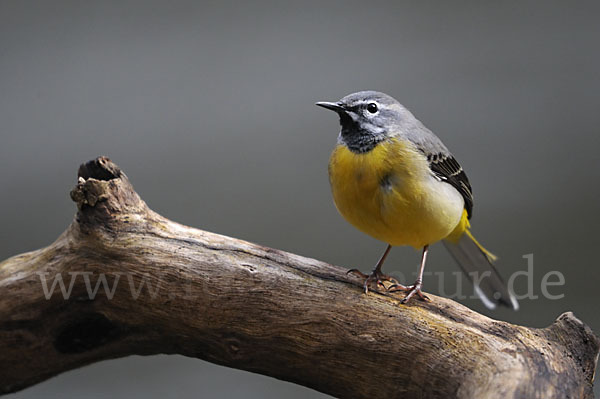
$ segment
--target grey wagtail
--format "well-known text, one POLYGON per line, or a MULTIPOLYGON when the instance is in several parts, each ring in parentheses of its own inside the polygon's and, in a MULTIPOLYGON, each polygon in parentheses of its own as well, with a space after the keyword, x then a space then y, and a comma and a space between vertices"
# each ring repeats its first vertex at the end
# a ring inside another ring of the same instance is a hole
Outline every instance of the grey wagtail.
POLYGON ((464 170, 439 138, 429 130, 395 99, 385 94, 372 91, 364 91, 349 95, 336 102, 317 102, 318 106, 334 111, 339 115, 341 127, 336 146, 329 160, 329 176, 334 202, 341 215, 359 230, 389 245, 368 277, 355 269, 348 271, 365 278, 364 289, 367 293, 369 285, 385 287, 383 281, 389 282, 388 291, 403 291, 407 293, 402 302, 407 303, 415 294, 423 299, 429 299, 422 293, 423 275, 429 246, 441 240, 468 277, 474 282, 476 292, 486 306, 493 309, 499 304, 518 310, 518 303, 493 265, 496 257, 484 248, 471 234, 469 221, 472 215, 473 203, 472 189, 464 170), (413 285, 403 286, 392 277, 382 273, 381 268, 392 246, 410 246, 423 250, 417 278, 413 285))

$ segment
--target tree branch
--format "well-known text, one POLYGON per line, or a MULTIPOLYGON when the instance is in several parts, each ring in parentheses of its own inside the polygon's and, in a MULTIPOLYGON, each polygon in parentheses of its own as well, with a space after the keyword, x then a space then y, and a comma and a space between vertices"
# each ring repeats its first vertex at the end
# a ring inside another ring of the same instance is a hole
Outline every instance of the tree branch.
POLYGON ((540 398, 593 397, 592 383, 600 342, 590 329, 568 312, 562 315, 550 326, 541 330, 492 320, 452 301, 431 295, 432 302, 413 301, 408 305, 399 305, 400 296, 376 294, 361 295, 360 282, 346 275, 344 269, 315 260, 177 224, 151 211, 136 193, 123 172, 107 158, 98 158, 79 167, 79 182, 70 195, 79 208, 74 221, 62 235, 49 247, 16 256, 0 263, 0 394, 17 391, 68 370, 101 360, 131 355, 180 354, 297 383, 338 397, 509 398, 540 398))

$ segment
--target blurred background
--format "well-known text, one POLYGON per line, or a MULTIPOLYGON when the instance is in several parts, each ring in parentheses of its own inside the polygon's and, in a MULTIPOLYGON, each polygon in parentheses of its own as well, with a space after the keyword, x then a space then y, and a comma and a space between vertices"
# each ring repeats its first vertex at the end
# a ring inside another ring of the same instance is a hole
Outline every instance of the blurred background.
MULTIPOLYGON (((75 183, 78 164, 104 154, 121 166, 145 201, 156 211, 175 221, 349 267, 370 270, 385 245, 358 232, 337 214, 330 197, 327 174, 328 157, 339 130, 337 116, 314 106, 316 100, 336 100, 353 91, 373 89, 395 96, 444 141, 465 168, 475 191, 473 227, 476 237, 500 257, 498 267, 505 276, 528 269, 524 255, 534 254, 532 281, 534 299, 522 299, 520 311, 487 311, 477 299, 460 300, 466 305, 493 318, 536 327, 546 327, 563 312, 572 311, 600 334, 598 244, 600 158, 598 150, 600 130, 600 4, 591 2, 432 2, 324 1, 282 5, 271 2, 132 1, 64 2, 0 1, 0 259, 48 245, 70 224, 76 208, 67 195, 75 183), (545 299, 540 286, 545 273, 560 270, 566 284, 547 288, 562 299, 545 299)), ((320 398, 326 395, 281 381, 178 356, 152 356, 106 361, 63 374, 8 398, 61 397, 191 397, 320 398)), ((409 248, 395 248, 384 270, 413 277, 420 254, 409 248)), ((441 245, 435 245, 426 270, 450 276, 458 269, 441 245)), ((425 278, 425 291, 456 293, 456 278, 447 278, 441 287, 434 275, 425 278)), ((515 279, 515 293, 524 295, 529 288, 526 276, 515 279)), ((473 293, 463 278, 464 293, 473 293)))

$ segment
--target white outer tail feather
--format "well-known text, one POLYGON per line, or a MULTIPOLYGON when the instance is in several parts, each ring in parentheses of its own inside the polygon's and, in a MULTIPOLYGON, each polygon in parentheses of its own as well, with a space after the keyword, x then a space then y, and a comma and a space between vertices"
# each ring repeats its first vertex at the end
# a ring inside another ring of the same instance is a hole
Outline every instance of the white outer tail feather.
POLYGON ((475 291, 487 308, 495 309, 497 305, 503 305, 518 311, 519 305, 514 295, 509 289, 487 255, 483 252, 469 234, 463 234, 456 244, 448 240, 443 240, 444 245, 470 280, 474 283, 473 276, 469 273, 476 273, 481 277, 484 273, 490 275, 479 279, 480 284, 474 284, 475 291))

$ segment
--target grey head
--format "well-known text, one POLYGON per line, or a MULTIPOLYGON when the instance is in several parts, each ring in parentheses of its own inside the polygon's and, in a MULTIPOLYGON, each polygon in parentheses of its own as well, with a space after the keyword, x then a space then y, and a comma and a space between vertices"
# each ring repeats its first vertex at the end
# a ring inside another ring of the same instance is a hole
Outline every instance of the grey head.
POLYGON ((448 151, 438 138, 430 131, 408 110, 395 99, 384 93, 373 91, 362 91, 345 96, 337 102, 317 102, 316 105, 334 111, 339 115, 341 128, 339 141, 347 146, 352 151, 356 153, 363 153, 372 150, 378 143, 393 137, 400 137, 411 141, 418 147, 426 152, 447 153, 448 151))

